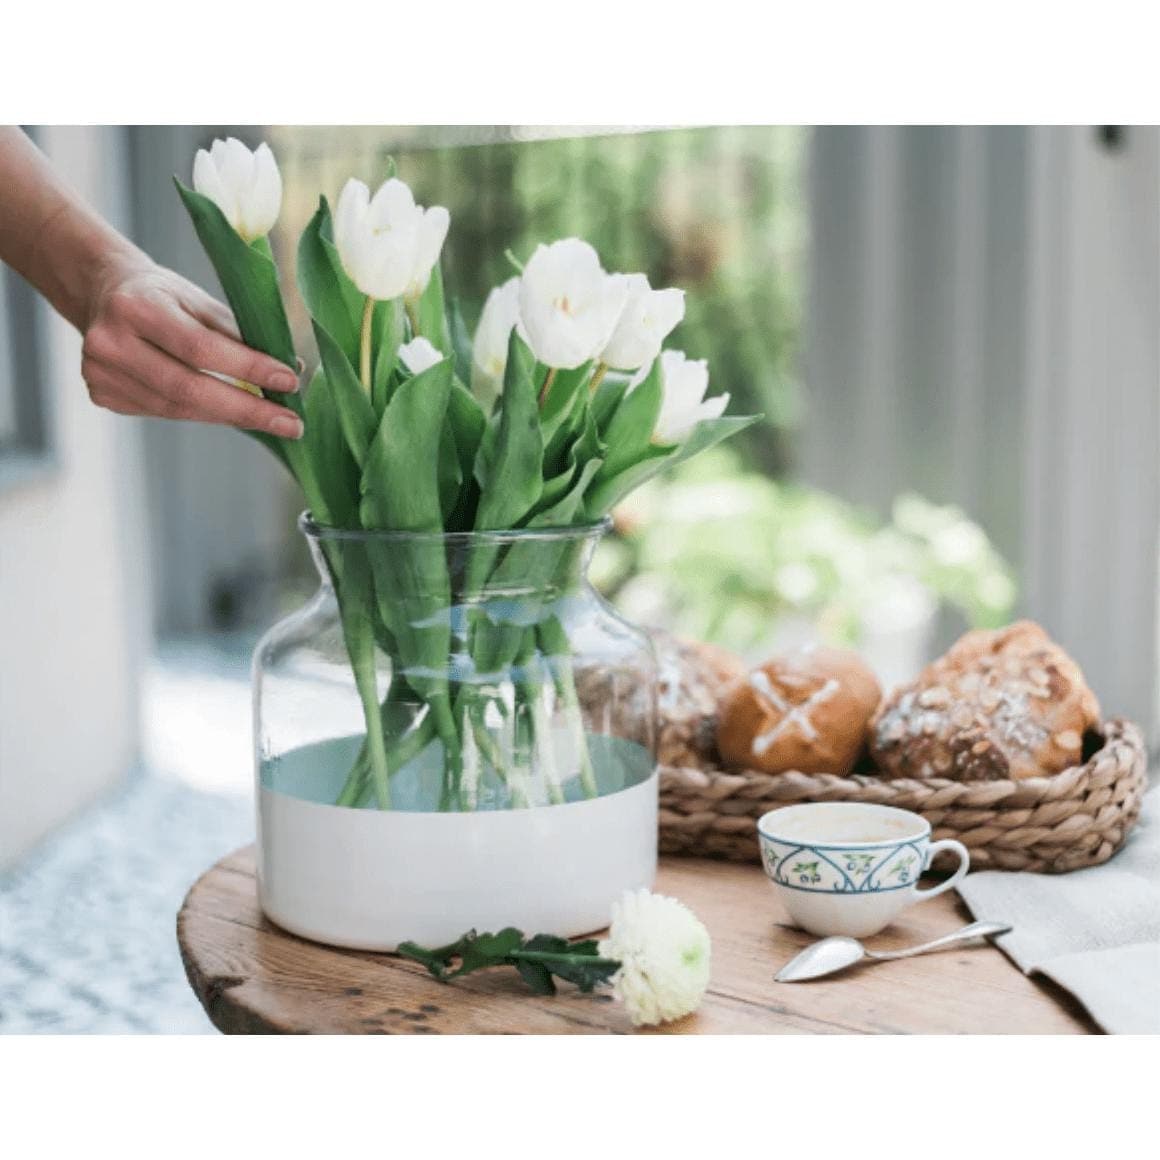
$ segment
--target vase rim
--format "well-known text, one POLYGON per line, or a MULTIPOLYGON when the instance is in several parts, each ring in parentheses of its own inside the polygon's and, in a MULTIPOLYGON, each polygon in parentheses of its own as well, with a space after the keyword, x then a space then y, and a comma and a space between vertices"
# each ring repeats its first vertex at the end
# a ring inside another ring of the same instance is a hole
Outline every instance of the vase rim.
POLYGON ((371 529, 351 529, 322 524, 314 520, 309 510, 304 510, 298 518, 298 528, 310 540, 374 541, 384 543, 417 543, 426 542, 469 545, 489 544, 576 542, 588 539, 595 540, 607 532, 614 522, 609 514, 596 521, 573 525, 514 529, 478 530, 455 532, 420 532, 371 529))

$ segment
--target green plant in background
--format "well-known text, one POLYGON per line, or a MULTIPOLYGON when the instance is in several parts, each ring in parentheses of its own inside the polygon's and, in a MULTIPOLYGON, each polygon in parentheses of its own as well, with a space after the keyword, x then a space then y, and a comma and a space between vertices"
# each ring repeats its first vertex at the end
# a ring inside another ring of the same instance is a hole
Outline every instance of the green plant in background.
MULTIPOLYGON (((536 754, 546 769, 553 747, 544 703, 554 697, 563 708, 577 752, 582 793, 598 793, 575 687, 568 640, 554 605, 533 593, 575 587, 582 544, 544 552, 542 538, 553 529, 594 527, 638 486, 752 424, 754 417, 724 417, 728 394, 707 399, 708 367, 661 346, 685 310, 682 290, 652 290, 645 275, 607 274, 592 246, 573 237, 535 248, 512 291, 491 299, 494 317, 476 331, 486 357, 476 359, 459 312, 445 302, 440 257, 450 220, 446 208, 417 206, 409 186, 392 176, 374 192, 355 178, 346 183, 333 213, 324 196, 298 241, 296 276, 322 362, 304 395, 292 401, 306 423, 302 440, 263 439, 300 484, 315 522, 340 531, 401 533, 393 538, 324 536, 321 548, 335 588, 346 646, 366 725, 365 740, 337 804, 392 806, 392 778, 433 741, 442 746, 440 809, 473 809, 483 762, 517 807, 530 804, 522 789, 536 754), (511 717, 515 722, 510 753, 491 744, 488 721, 511 717), (495 369, 483 400, 470 390, 473 364, 495 369), (378 688, 377 650, 395 661, 385 695, 378 688), (421 704, 421 714, 399 726, 398 707, 421 704), (515 666, 520 674, 508 692, 498 676, 515 666)), ((249 344, 293 366, 295 348, 266 233, 277 213, 272 156, 231 141, 214 149, 226 161, 209 171, 204 150, 195 164, 195 190, 177 186, 249 344), (262 191, 261 232, 242 231, 249 218, 237 212, 257 188, 262 191)), ((547 773, 551 801, 564 801, 563 788, 547 773)))
POLYGON ((636 493, 617 514, 618 536, 603 545, 594 565, 593 579, 614 601, 635 618, 663 622, 686 635, 745 651, 764 645, 779 618, 798 614, 816 622, 824 636, 836 643, 857 644, 868 610, 919 583, 975 626, 996 626, 1008 620, 1017 593, 1010 569, 979 528, 957 507, 934 505, 913 494, 898 498, 888 524, 826 493, 776 481, 745 468, 732 450, 719 448, 636 493))

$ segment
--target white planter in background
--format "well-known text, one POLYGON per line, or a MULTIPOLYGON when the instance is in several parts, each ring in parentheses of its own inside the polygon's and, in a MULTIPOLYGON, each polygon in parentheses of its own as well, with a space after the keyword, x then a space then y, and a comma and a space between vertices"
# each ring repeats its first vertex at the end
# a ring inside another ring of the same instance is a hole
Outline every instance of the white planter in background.
MULTIPOLYGON (((925 586, 906 577, 899 577, 889 587, 864 604, 861 610, 859 639, 853 645, 875 672, 884 692, 913 679, 931 658, 938 605, 936 599, 925 586)), ((746 660, 752 664, 762 663, 772 656, 823 641, 817 622, 804 615, 791 615, 779 618, 768 637, 758 645, 746 651, 746 660)))

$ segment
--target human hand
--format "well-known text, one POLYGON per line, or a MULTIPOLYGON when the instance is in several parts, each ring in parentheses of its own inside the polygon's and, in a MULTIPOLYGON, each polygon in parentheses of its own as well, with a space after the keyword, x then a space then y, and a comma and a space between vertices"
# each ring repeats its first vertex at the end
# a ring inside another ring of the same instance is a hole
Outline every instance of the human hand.
POLYGON ((82 372, 93 403, 118 413, 224 424, 296 439, 302 435, 302 421, 291 411, 204 372, 211 371, 273 392, 291 392, 299 389, 296 372, 271 357, 245 346, 240 340, 231 312, 220 302, 174 272, 135 255, 115 260, 93 283, 84 329, 82 372))

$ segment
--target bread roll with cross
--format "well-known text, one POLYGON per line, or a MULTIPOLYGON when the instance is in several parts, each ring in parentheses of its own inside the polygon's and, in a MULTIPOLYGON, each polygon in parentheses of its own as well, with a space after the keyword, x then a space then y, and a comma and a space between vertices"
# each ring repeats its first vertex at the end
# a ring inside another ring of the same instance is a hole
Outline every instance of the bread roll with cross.
POLYGON ((875 674, 855 652, 816 646, 771 660, 732 685, 722 698, 717 735, 718 750, 726 764, 737 769, 753 769, 772 774, 795 770, 807 773, 849 774, 863 749, 867 725, 882 696, 875 674))

